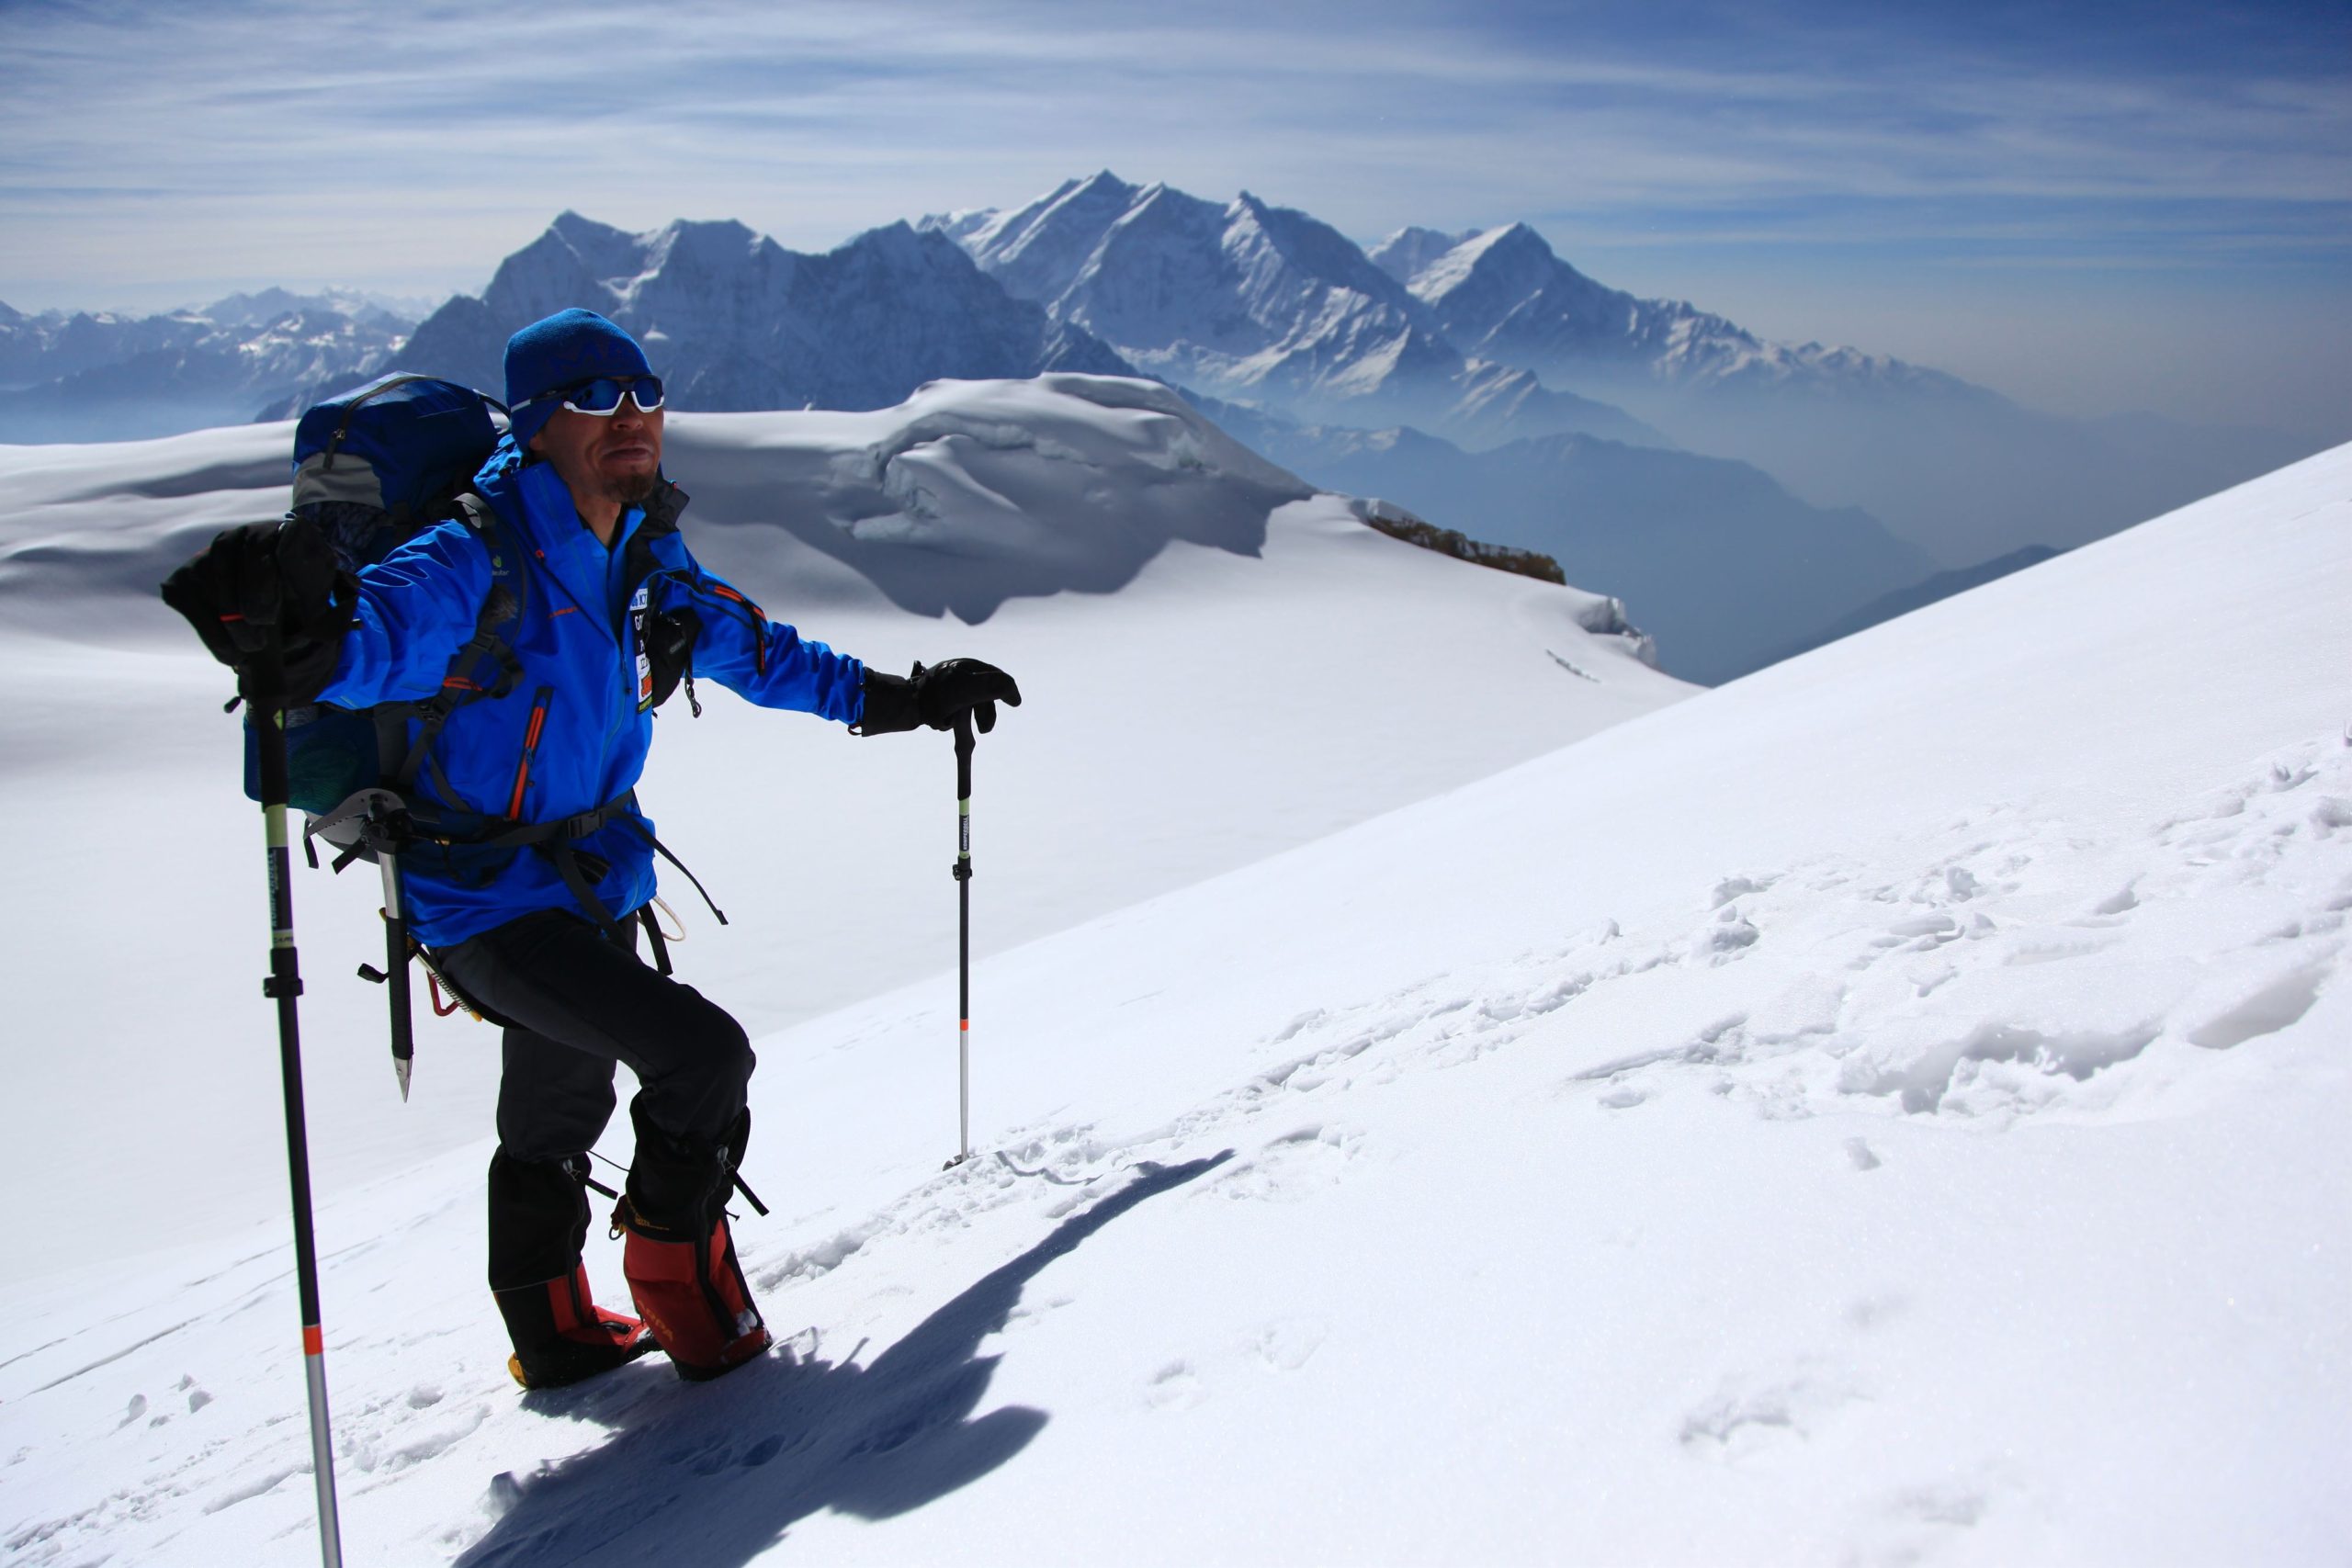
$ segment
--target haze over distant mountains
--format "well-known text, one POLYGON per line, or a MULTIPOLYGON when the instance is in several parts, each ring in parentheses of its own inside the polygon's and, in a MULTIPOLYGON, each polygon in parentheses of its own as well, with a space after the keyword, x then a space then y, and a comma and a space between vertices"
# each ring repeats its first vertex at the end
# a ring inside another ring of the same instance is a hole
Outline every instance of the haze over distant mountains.
POLYGON ((1384 499, 1474 537, 1553 554, 1576 585, 1624 599, 1674 674, 1708 682, 1735 678, 1946 570, 2086 541, 2292 458, 2298 444, 2270 432, 2194 429, 2143 417, 2086 422, 2043 416, 1946 373, 1845 348, 1774 344, 1686 302, 1643 299, 1586 277, 1524 223, 1455 235, 1407 227, 1367 249, 1312 217, 1243 194, 1223 204, 1103 173, 1066 183, 1015 209, 953 213, 873 230, 824 254, 797 254, 736 222, 678 222, 634 235, 570 212, 498 266, 482 295, 454 297, 416 324, 351 297, 262 294, 148 319, 0 313, 0 440, 120 439, 285 413, 394 367, 501 389, 503 343, 517 326, 571 304, 599 309, 646 342, 681 412, 891 407, 933 378, 1024 378, 1057 371, 1149 376, 1173 384, 1232 432, 1311 482, 1384 499))
POLYGON ((0 442, 32 443, 136 439, 249 421, 262 409, 347 380, 356 367, 379 364, 403 343, 416 322, 362 297, 338 292, 307 296, 272 288, 227 298, 206 308, 141 317, 105 312, 22 314, 0 303, 0 442))
POLYGON ((1464 351, 1528 367, 1550 384, 1619 403, 1691 448, 1756 462, 1812 502, 1861 506, 1949 565, 1964 566, 2039 544, 2069 548, 2304 455, 2306 444, 2272 431, 2196 427, 2147 415, 2081 421, 2040 413, 1951 375, 1850 348, 1772 343, 1686 302, 1642 299, 1587 278, 1524 223, 1456 235, 1409 228, 1387 238, 1369 254, 1430 308, 1449 339, 1464 351))
POLYGON ((2197 428, 2145 416, 2087 422, 2041 414, 1953 376, 1849 348, 1774 344, 1685 302, 1641 299, 1585 277, 1523 223, 1453 236, 1408 227, 1364 251, 1313 220, 1242 197, 1222 209, 1159 186, 1133 186, 1107 172, 1069 182, 1011 212, 968 211, 922 220, 960 240, 1007 288, 1093 330, 1135 361, 1206 395, 1253 403, 1308 424, 1413 424, 1474 449, 1563 428, 1683 447, 1753 462, 1818 507, 1860 506, 1945 566, 1967 566, 2036 543, 2068 548, 2303 455, 2304 444, 2273 432, 2197 428), (1519 394, 1515 409, 1552 411, 1560 393, 1609 403, 1647 428, 1636 436, 1598 421, 1553 423, 1390 413, 1430 365, 1458 363, 1533 373, 1546 395, 1519 394))

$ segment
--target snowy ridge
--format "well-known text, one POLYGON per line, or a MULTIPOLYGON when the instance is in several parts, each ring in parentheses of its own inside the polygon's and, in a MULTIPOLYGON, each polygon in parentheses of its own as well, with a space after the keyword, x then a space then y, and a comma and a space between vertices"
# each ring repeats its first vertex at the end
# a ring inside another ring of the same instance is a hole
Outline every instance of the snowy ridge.
POLYGON ((679 408, 701 412, 816 407, 862 411, 891 406, 929 379, 1025 377, 1054 369, 1123 376, 1133 368, 1080 326, 1051 321, 1033 304, 1008 297, 948 241, 899 223, 867 231, 824 255, 794 254, 738 222, 679 222, 636 235, 566 212, 532 243, 503 263, 481 299, 455 298, 418 328, 397 367, 493 389, 502 387, 504 341, 526 323, 571 305, 596 309, 638 336, 669 381, 679 408))
MULTIPOLYGON (((1454 792, 997 955, 978 971, 978 1161, 939 1172, 953 1123, 953 987, 927 981, 761 1040, 752 1179, 779 1213, 742 1229, 746 1263, 791 1351, 700 1389, 642 1363, 578 1393, 521 1401, 500 1386, 498 1330, 450 1246, 478 1224, 479 1145, 326 1204, 327 1296, 351 1559, 502 1564, 924 1561, 977 1556, 1125 1561, 2315 1560, 2352 1535, 2341 1470, 2352 1390, 2341 1303, 2352 1283, 2346 917, 2352 917, 2352 746, 2339 671, 2352 665, 2352 449, 2347 447, 1454 792), (2214 606, 2261 605, 2265 637, 2214 606)), ((144 1261, 105 1280, 11 1290, 27 1351, 0 1369, 17 1455, 0 1474, 22 1560, 300 1561, 311 1550, 289 1287, 266 1233, 245 1247, 144 1261)), ((1278 793, 1297 761, 1258 753, 1278 793)))
POLYGON ((698 473, 698 510, 728 528, 698 548, 760 592, 807 600, 814 590, 807 567, 774 549, 775 530, 855 571, 901 609, 979 623, 1012 596, 1119 591, 1168 546, 1180 541, 1253 557, 1261 551, 1277 511, 1317 495, 1311 487, 1223 434, 1165 386, 1136 379, 1057 375, 1014 383, 933 382, 897 408, 864 415, 745 416, 692 422, 678 447, 680 471, 698 473), (753 517, 757 533, 737 531, 753 517))
POLYGON ((1304 213, 1272 206, 1245 191, 1223 207, 1159 184, 1136 187, 1106 172, 1062 186, 1013 212, 925 218, 922 227, 951 236, 1011 292, 1097 334, 1135 365, 1210 396, 1266 400, 1302 415, 1377 423, 1403 418, 1485 442, 1555 430, 1583 430, 1630 440, 1658 440, 1655 433, 1611 407, 1547 389, 1523 369, 1471 364, 1447 341, 1426 309, 1344 236, 1304 213))
POLYGON ((1472 233, 1437 252, 1430 231, 1404 230, 1374 251, 1436 315, 1452 341, 1464 351, 1525 366, 1565 385, 1586 385, 1611 368, 1627 368, 1682 388, 1806 389, 1817 395, 1881 395, 1892 389, 1951 398, 1991 396, 1950 376, 1845 347, 1768 343, 1727 320, 1679 301, 1645 299, 1598 284, 1558 257, 1540 234, 1522 222, 1472 233))

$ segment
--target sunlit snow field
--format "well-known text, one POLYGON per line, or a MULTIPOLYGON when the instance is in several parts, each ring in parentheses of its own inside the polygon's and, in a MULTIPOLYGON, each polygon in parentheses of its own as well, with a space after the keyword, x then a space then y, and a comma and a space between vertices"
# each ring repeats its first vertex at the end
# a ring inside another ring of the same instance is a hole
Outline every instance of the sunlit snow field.
MULTIPOLYGON (((1682 701, 1579 596, 1412 553, 1206 446, 1162 472, 1262 502, 1263 538, 1159 544, 1124 588, 1012 598, 978 625, 910 619, 853 570, 724 501, 706 551, 786 614, 796 570, 854 652, 999 659, 1032 696, 979 752, 974 903, 991 936, 975 975, 975 1161, 953 1170, 952 801, 944 746, 862 741, 718 702, 697 731, 664 720, 651 807, 737 923, 684 949, 685 973, 756 1025, 752 1183, 776 1210, 738 1234, 783 1353, 705 1387, 643 1362, 578 1392, 518 1397, 478 1267, 490 1040, 471 1024, 421 1027, 417 1105, 393 1099, 374 991, 342 978, 368 950, 366 893, 306 875, 299 891, 326 1192, 318 1215, 346 1552, 353 1562, 2324 1562, 2352 1544, 2346 919, 2352 901, 2352 448, 2344 448, 1744 681, 1682 701), (741 844, 719 825, 773 805, 798 815, 788 843, 741 844)), ((0 636, 27 697, 6 715, 12 975, 10 1168, 42 1229, 0 1288, 19 1346, 0 1367, 0 1540, 24 1562, 309 1562, 316 1554, 286 1222, 269 1210, 279 1134, 253 817, 223 773, 222 677, 155 619, 68 647, 18 532, 0 540, 0 636)), ((763 444, 835 451, 882 438, 873 434, 713 420, 672 453, 743 485, 763 444)), ((73 457, 166 475, 267 456, 267 430, 73 457)), ((45 483, 16 452, 0 453, 0 506, 45 483)), ((597 1237, 590 1271, 617 1299, 617 1259, 597 1237)), ((139 521, 93 496, 94 529, 139 521)))

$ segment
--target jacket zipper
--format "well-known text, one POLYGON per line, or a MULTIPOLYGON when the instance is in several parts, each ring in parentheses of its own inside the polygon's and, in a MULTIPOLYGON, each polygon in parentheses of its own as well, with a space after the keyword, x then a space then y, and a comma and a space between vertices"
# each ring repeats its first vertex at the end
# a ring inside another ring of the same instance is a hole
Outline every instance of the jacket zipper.
POLYGON ((530 715, 514 778, 506 816, 508 820, 520 821, 530 770, 541 739, 547 716, 554 692, 554 686, 538 687, 530 715))

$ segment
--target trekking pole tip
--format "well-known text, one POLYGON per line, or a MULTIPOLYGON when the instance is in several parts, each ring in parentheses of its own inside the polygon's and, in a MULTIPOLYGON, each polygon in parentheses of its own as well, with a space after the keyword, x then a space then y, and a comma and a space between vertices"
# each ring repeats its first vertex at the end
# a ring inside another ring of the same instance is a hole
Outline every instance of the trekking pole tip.
POLYGON ((401 1101, 405 1104, 409 1101, 413 1063, 413 1059, 396 1059, 393 1063, 401 1101))

